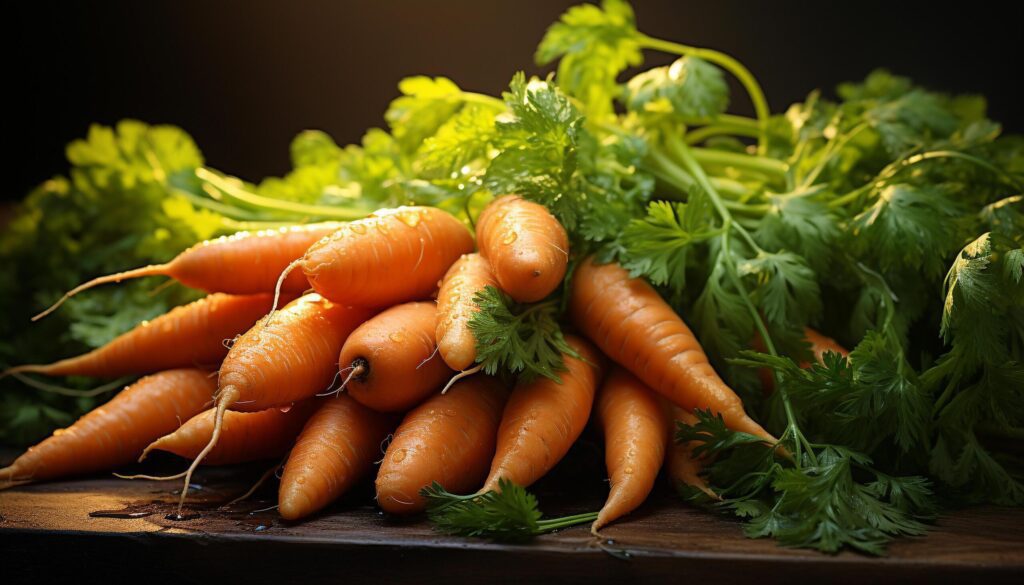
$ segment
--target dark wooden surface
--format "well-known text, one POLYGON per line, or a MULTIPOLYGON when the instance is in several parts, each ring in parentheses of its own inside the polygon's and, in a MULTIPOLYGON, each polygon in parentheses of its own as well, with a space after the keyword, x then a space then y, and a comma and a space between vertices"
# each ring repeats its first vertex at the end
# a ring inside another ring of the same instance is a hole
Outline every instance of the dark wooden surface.
MULTIPOLYGON (((110 583, 139 578, 147 582, 199 583, 223 577, 223 583, 294 582, 300 581, 445 583, 464 582, 624 583, 651 582, 733 583, 739 580, 761 583, 1012 582, 1024 574, 1024 511, 982 507, 944 515, 927 537, 897 541, 886 558, 871 558, 852 553, 829 556, 807 551, 780 548, 770 541, 745 539, 738 522, 683 506, 662 486, 647 504, 625 521, 604 529, 602 540, 591 536, 587 528, 573 528, 517 546, 437 535, 422 520, 400 521, 383 516, 372 505, 368 486, 317 517, 299 524, 283 523, 273 510, 253 512, 272 503, 273 489, 262 491, 255 500, 219 510, 216 506, 244 490, 259 470, 253 467, 203 470, 189 499, 200 517, 181 523, 164 518, 173 508, 175 485, 101 477, 18 488, 0 493, 0 579, 5 583, 39 581, 41 576, 110 583), (150 515, 126 519, 89 516, 98 510, 150 515)), ((599 503, 599 493, 580 499, 551 485, 540 487, 549 512, 570 513, 599 503)))

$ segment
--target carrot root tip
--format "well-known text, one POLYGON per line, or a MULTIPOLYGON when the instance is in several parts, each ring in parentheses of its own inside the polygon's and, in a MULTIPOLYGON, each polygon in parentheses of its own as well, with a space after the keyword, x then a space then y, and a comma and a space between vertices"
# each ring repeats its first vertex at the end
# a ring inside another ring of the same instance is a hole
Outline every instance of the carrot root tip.
POLYGON ((442 389, 440 394, 444 394, 457 382, 463 378, 471 376, 481 371, 483 367, 482 363, 468 370, 464 370, 454 375, 442 389))

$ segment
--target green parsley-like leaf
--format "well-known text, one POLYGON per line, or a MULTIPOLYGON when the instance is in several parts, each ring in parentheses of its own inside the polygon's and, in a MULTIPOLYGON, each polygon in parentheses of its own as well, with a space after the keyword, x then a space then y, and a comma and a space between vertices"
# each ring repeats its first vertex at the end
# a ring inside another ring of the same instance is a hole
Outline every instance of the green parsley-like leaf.
POLYGON ((667 102, 677 116, 685 118, 714 118, 726 110, 729 99, 728 87, 721 69, 699 58, 688 56, 679 59, 669 66, 653 68, 634 77, 628 82, 625 100, 627 107, 632 111, 641 113, 650 108, 656 111, 661 111, 660 102, 667 102))

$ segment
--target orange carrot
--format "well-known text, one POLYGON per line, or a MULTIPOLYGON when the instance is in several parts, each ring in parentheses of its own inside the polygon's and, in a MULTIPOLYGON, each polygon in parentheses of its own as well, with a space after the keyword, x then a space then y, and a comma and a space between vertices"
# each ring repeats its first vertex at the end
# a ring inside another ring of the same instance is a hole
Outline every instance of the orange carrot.
MULTIPOLYGON (((700 474, 704 464, 704 460, 694 456, 692 450, 696 446, 695 442, 680 444, 673 439, 670 443, 669 452, 666 465, 669 477, 673 483, 691 486, 700 490, 713 499, 720 500, 720 496, 710 489, 705 480, 700 474)), ((672 406, 672 417, 676 420, 691 426, 698 422, 697 416, 678 407, 672 406)))
POLYGON ((518 302, 532 302, 541 300, 555 290, 561 283, 567 269, 569 249, 568 237, 564 228, 544 206, 523 199, 514 195, 506 195, 490 203, 481 214, 476 225, 477 242, 481 253, 489 262, 501 289, 518 302))
POLYGON ((373 464, 388 433, 394 429, 395 417, 378 413, 364 407, 345 395, 339 395, 335 398, 325 400, 303 429, 290 452, 281 480, 279 495, 279 512, 286 520, 296 520, 310 515, 335 500, 373 469, 373 464))
POLYGON ((438 354, 434 335, 437 309, 433 302, 412 302, 393 307, 364 322, 348 338, 340 352, 339 363, 342 373, 348 372, 344 386, 353 399, 370 408, 382 412, 403 411, 419 403, 433 391, 437 390, 452 373, 438 354))
MULTIPOLYGON (((321 223, 252 232, 245 231, 196 244, 165 264, 153 265, 97 278, 78 286, 67 293, 56 303, 33 319, 42 318, 53 311, 75 294, 99 285, 148 276, 168 276, 190 287, 210 292, 220 292, 236 294, 253 294, 273 292, 279 275, 292 262, 301 256, 311 245, 344 225, 338 222, 321 223)), ((285 282, 282 291, 300 293, 309 288, 308 282, 299 274, 295 274, 285 282)))
MULTIPOLYGON (((811 351, 817 362, 822 362, 824 354, 828 352, 838 353, 842 356, 848 356, 849 352, 834 340, 809 327, 804 327, 804 338, 810 345, 811 351)), ((759 368, 758 374, 764 393, 769 395, 774 389, 774 379, 770 368, 759 368)), ((760 336, 755 336, 753 347, 760 352, 766 351, 760 336)), ((800 362, 799 367, 806 369, 812 367, 808 361, 800 362)))
POLYGON ((671 436, 671 426, 664 400, 623 368, 616 367, 609 375, 598 393, 595 410, 605 438, 606 465, 610 481, 610 494, 592 526, 593 532, 634 510, 643 503, 652 489, 663 462, 666 446, 671 436))
MULTIPOLYGON (((280 457, 290 448, 304 425, 318 405, 316 400, 308 399, 297 403, 286 409, 272 408, 257 412, 227 412, 224 417, 220 440, 215 448, 207 454, 204 463, 210 465, 233 464, 280 457)), ((212 433, 216 410, 209 409, 193 417, 175 431, 156 440, 147 447, 140 458, 145 458, 150 451, 157 450, 169 452, 193 460, 207 444, 212 433)))
POLYGON ((392 514, 407 514, 422 511, 427 505, 419 490, 437 481, 449 492, 458 493, 475 489, 486 474, 488 464, 494 453, 495 439, 502 410, 508 395, 500 380, 479 374, 456 383, 448 393, 436 395, 406 415, 388 448, 376 479, 377 502, 382 509, 392 514))
POLYGON ((488 286, 499 286, 487 262, 481 255, 475 253, 465 255, 452 265, 442 280, 438 295, 436 327, 435 335, 439 352, 445 363, 454 370, 466 370, 476 361, 476 339, 468 324, 478 309, 474 302, 474 296, 488 286))
POLYGON ((438 282, 453 262, 473 249, 473 238, 464 225, 451 215, 439 209, 428 207, 402 207, 377 212, 367 218, 347 224, 311 246, 304 256, 289 267, 285 274, 295 266, 300 267, 316 292, 333 301, 351 306, 386 307, 401 302, 427 298, 435 291, 438 282))
POLYGON ((638 278, 631 278, 626 270, 614 263, 598 265, 590 258, 581 263, 573 277, 569 311, 576 326, 612 359, 630 371, 646 384, 676 404, 690 411, 699 408, 721 414, 728 427, 776 441, 773 437, 745 413, 741 400, 716 373, 695 336, 683 321, 649 284, 638 278))
POLYGON ((172 310, 121 335, 106 345, 85 354, 46 365, 23 365, 12 368, 1 374, 20 373, 36 373, 53 376, 77 375, 99 377, 115 377, 131 374, 142 374, 173 368, 196 366, 217 366, 229 351, 224 343, 251 328, 271 307, 272 294, 238 296, 216 293, 172 310))
POLYGON ((583 359, 562 355, 568 371, 560 372, 561 384, 547 378, 538 378, 530 382, 518 385, 512 393, 503 414, 498 434, 496 453, 482 491, 499 490, 499 480, 504 478, 525 488, 546 474, 566 453, 581 433, 590 415, 596 387, 601 378, 602 358, 596 349, 583 339, 567 334, 566 341, 583 359))
POLYGON ((8 467, 0 470, 0 489, 21 484, 107 470, 133 462, 151 441, 173 430, 209 405, 217 385, 208 372, 197 369, 178 369, 166 371, 143 378, 123 390, 108 402, 85 415, 68 428, 56 431, 49 437, 23 454, 8 467))
MULTIPOLYGON (((337 373, 336 358, 347 335, 370 315, 370 311, 333 304, 316 294, 304 295, 261 321, 236 340, 220 368, 212 434, 207 445, 195 458, 185 474, 186 487, 195 469, 216 446, 222 433, 224 415, 227 409, 252 412, 283 406, 310 397, 327 388, 337 373)), ((185 489, 179 502, 179 514, 187 493, 185 489)))

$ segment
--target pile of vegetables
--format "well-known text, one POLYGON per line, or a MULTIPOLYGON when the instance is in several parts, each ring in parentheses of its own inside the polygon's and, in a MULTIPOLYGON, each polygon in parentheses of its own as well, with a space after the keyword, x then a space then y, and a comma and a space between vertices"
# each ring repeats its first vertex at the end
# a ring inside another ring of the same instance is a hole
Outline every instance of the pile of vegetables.
POLYGON ((1006 135, 985 113, 984 97, 937 94, 883 70, 838 88, 836 101, 819 92, 773 115, 753 74, 728 55, 646 36, 623 0, 571 7, 541 40, 536 61, 558 66, 546 80, 516 74, 501 98, 465 91, 446 78, 409 77, 385 114, 388 129, 370 129, 360 144, 340 147, 322 132, 306 131, 292 142, 293 172, 252 185, 205 166, 196 145, 179 129, 126 121, 69 145, 70 175, 49 180, 29 195, 0 239, 1 359, 8 365, 55 361, 50 365, 13 367, 0 382, 0 440, 26 444, 91 409, 127 380, 96 388, 97 380, 150 373, 0 471, 5 486, 117 468, 156 448, 177 453, 199 464, 286 457, 278 502, 282 517, 297 520, 321 509, 373 470, 384 437, 393 434, 376 474, 377 503, 390 514, 426 511, 436 527, 448 533, 514 540, 589 521, 594 532, 642 504, 663 465, 685 501, 746 519, 746 534, 832 553, 847 548, 880 555, 893 537, 921 534, 944 506, 971 504, 1024 505, 1024 202, 1024 138, 1006 135), (543 521, 528 487, 558 463, 591 419, 605 437, 610 493, 602 511, 543 521), (728 74, 737 79, 757 112, 753 119, 729 114, 728 74), (679 60, 623 80, 625 69, 641 65, 645 49, 669 53, 679 60), (79 284, 110 273, 35 324, 29 319, 79 284), (155 275, 169 276, 184 286, 161 286, 155 275), (37 375, 65 376, 56 385, 37 375))

